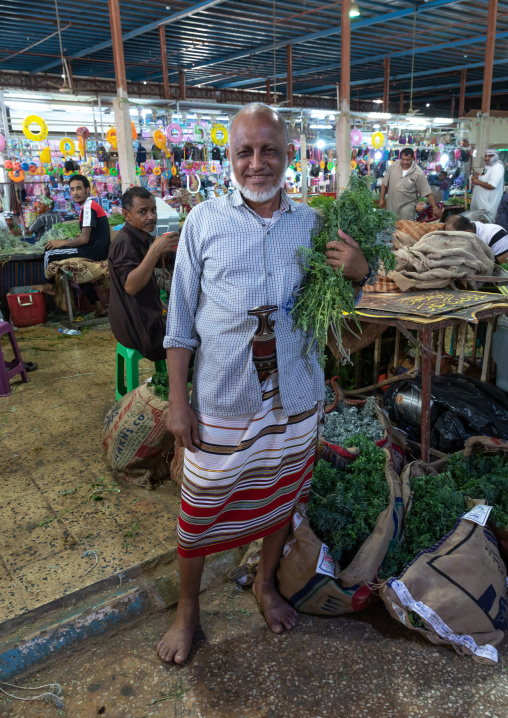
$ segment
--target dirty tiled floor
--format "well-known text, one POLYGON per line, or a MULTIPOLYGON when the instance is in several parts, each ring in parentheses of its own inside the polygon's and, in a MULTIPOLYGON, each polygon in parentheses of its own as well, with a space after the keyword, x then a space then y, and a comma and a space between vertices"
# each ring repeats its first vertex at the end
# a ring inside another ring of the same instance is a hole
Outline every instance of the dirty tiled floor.
MULTIPOLYGON (((107 718, 481 718, 506 718, 508 701, 507 642, 500 645, 500 664, 486 667, 456 654, 451 648, 435 646, 392 621, 380 603, 355 616, 327 619, 300 615, 294 630, 277 637, 269 631, 259 613, 251 592, 225 585, 202 594, 201 629, 186 667, 162 664, 155 655, 155 645, 173 616, 153 615, 98 640, 89 640, 71 655, 63 654, 47 667, 16 684, 31 688, 56 681, 62 685, 64 709, 38 702, 26 703, 0 697, 0 718, 92 718, 100 714, 107 718)), ((24 697, 28 692, 4 688, 24 697)))
MULTIPOLYGON (((102 458, 101 434, 104 417, 114 402, 116 343, 107 325, 87 330, 82 337, 61 336, 56 328, 39 326, 16 330, 16 336, 24 361, 38 362, 39 369, 29 374, 29 384, 16 383, 10 397, 0 397, 0 484, 2 491, 0 515, 0 623, 86 587, 100 580, 160 556, 176 555, 176 520, 179 504, 177 487, 171 483, 152 493, 123 483, 117 484, 102 458), (96 552, 84 556, 85 551, 96 552)), ((139 375, 146 379, 153 370, 153 363, 142 361, 139 375)))

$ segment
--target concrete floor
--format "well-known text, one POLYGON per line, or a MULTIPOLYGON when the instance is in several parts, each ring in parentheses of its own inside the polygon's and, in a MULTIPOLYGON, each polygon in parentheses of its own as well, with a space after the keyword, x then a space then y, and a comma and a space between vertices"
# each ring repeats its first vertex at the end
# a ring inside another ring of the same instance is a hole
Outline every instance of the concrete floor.
MULTIPOLYGON (((69 337, 58 333, 56 328, 39 326, 16 330, 16 336, 24 361, 38 362, 39 369, 29 374, 29 383, 14 383, 10 397, 0 397, 0 476, 2 491, 0 515, 0 627, 8 621, 79 591, 108 577, 161 556, 176 557, 176 523, 179 505, 179 490, 171 481, 154 493, 123 483, 117 484, 103 459, 101 436, 104 417, 115 401, 115 341, 107 325, 88 330, 80 337, 69 337), (98 565, 93 554, 83 556, 84 551, 95 551, 98 565)), ((140 366, 141 377, 149 377, 154 365, 147 361, 140 366)))

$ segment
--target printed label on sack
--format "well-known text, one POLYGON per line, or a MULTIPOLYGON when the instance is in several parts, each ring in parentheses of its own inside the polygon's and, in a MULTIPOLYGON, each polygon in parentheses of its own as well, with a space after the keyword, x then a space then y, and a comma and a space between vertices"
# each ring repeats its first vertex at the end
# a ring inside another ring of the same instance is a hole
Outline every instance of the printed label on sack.
POLYGON ((295 512, 292 518, 293 528, 293 530, 296 530, 299 526, 303 518, 298 512, 295 512))
POLYGON ((318 573, 329 576, 335 579, 335 563, 329 552, 328 547, 324 544, 322 544, 317 564, 316 573, 318 573))
POLYGON ((462 516, 462 519, 468 520, 473 522, 481 526, 485 526, 487 522, 490 513, 493 507, 482 504, 479 504, 462 516))

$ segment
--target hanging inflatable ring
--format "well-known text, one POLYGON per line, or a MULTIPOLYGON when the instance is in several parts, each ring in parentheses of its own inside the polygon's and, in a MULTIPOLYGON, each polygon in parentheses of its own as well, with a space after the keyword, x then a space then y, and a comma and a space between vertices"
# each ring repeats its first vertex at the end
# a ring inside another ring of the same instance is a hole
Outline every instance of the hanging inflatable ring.
POLYGON ((68 137, 65 137, 60 141, 59 148, 62 155, 67 155, 65 154, 73 155, 75 152, 75 145, 72 139, 68 137))
POLYGON ((357 145, 361 144, 363 139, 361 131, 357 128, 353 128, 351 132, 351 142, 353 145, 357 145))
POLYGON ((140 168, 140 176, 144 176, 146 175, 146 171, 144 166, 143 166, 141 167, 140 168))
POLYGON ((170 173, 166 168, 162 173, 162 177, 165 179, 169 179, 170 175, 170 173))
POLYGON ((322 160, 320 163, 320 167, 321 169, 325 169, 326 167, 326 163, 322 160))
POLYGON ((23 170, 16 171, 12 170, 8 173, 10 179, 14 182, 18 183, 23 181, 25 176, 25 174, 23 170))
POLYGON ((37 142, 46 139, 48 132, 48 127, 45 121, 41 117, 34 115, 28 115, 23 121, 22 126, 22 130, 25 136, 29 139, 37 142), (39 126, 39 133, 34 133, 30 130, 30 126, 33 122, 39 126))
MULTIPOLYGON (((63 175, 68 177, 69 176, 73 174, 75 172, 71 171, 68 171, 64 169, 63 171, 63 175)), ((43 167, 42 169, 44 169, 43 167)))
POLYGON ((357 162, 354 160, 352 160, 350 164, 351 171, 357 168, 357 162))
POLYGON ((213 143, 218 146, 223 146, 227 144, 228 138, 228 131, 226 127, 222 124, 218 123, 213 126, 211 130, 211 138, 213 143), (218 138, 218 133, 222 133, 222 138, 218 138))
POLYGON ((190 187, 190 174, 188 174, 187 177, 187 190, 188 190, 190 194, 196 194, 200 191, 201 187, 201 180, 199 176, 195 175, 197 180, 197 189, 195 190, 191 190, 190 187))
POLYGON ((140 167, 136 167, 136 175, 138 175, 138 177, 141 173, 141 169, 140 167))
POLYGON ((207 162, 203 162, 201 165, 201 171, 204 173, 208 173, 208 164, 207 162))
POLYGON ((172 166, 170 171, 172 176, 176 176, 177 174, 177 168, 174 166, 172 166))
POLYGON ((211 164, 210 167, 210 171, 212 174, 216 174, 218 171, 218 169, 216 165, 215 164, 211 164))
POLYGON ((172 143, 177 143, 181 142, 182 138, 182 129, 180 125, 175 123, 171 123, 166 129, 166 136, 168 140, 172 143))
POLYGON ((327 169, 330 171, 332 171, 334 167, 334 163, 333 161, 329 161, 327 165, 327 169))
POLYGON ((103 175, 107 176, 108 175, 110 174, 110 171, 108 167, 104 166, 103 166, 101 170, 103 175))
POLYGON ((158 149, 163 149, 166 147, 167 141, 166 143, 166 138, 162 131, 157 129, 153 133, 153 139, 155 144, 158 149))
POLYGON ((118 170, 115 168, 111 168, 109 171, 110 175, 113 176, 117 176, 118 174, 118 170))
POLYGON ((372 135, 371 142, 372 140, 372 146, 376 149, 378 149, 382 147, 384 143, 384 137, 382 133, 381 132, 377 132, 372 135))
POLYGON ((200 144, 206 142, 207 136, 207 132, 206 128, 203 124, 197 123, 194 126, 194 141, 200 144))
POLYGON ((161 175, 161 168, 159 167, 154 167, 153 172, 153 174, 157 176, 161 175))

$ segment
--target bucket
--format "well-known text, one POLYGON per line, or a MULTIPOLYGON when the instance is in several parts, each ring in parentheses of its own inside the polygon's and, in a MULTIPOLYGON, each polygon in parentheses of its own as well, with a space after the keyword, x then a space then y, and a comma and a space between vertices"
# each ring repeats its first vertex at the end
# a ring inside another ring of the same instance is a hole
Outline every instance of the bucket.
POLYGON ((11 288, 7 294, 7 300, 12 324, 17 327, 26 327, 45 323, 47 320, 47 313, 45 296, 43 291, 26 286, 11 288))

